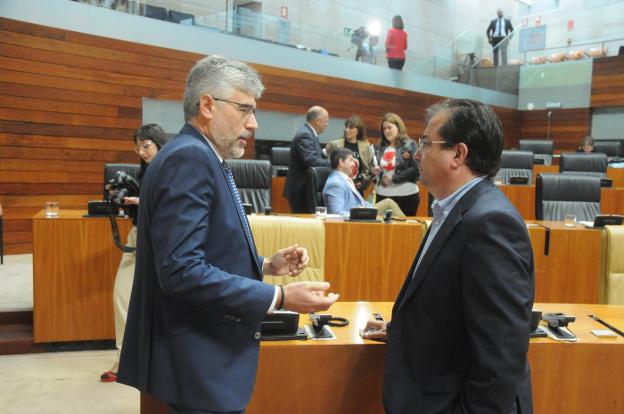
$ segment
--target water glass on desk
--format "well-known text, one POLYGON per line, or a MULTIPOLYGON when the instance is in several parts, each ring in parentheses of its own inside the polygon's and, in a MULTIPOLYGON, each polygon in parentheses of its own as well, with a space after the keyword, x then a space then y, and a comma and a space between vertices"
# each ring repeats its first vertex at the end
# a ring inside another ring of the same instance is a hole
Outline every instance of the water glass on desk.
POLYGON ((564 226, 570 228, 574 228, 576 225, 576 216, 572 214, 566 214, 564 217, 564 226))
POLYGON ((315 212, 316 218, 323 219, 321 220, 326 219, 327 213, 327 208, 323 206, 318 206, 317 208, 316 206, 315 212))
POLYGON ((59 216, 59 203, 57 202, 45 202, 45 217, 48 218, 58 218, 59 216))

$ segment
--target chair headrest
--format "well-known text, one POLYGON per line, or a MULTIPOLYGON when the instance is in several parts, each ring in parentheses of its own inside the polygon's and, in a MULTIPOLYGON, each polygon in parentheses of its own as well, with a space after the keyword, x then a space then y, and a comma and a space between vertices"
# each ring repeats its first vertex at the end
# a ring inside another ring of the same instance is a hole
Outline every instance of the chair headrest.
POLYGON ((603 153, 610 157, 617 157, 621 156, 621 143, 618 141, 594 141, 593 149, 595 153, 603 153))
POLYGON ((290 148, 286 147, 272 147, 271 150, 271 164, 274 166, 289 166, 290 156, 290 148))
POLYGON ((533 155, 534 155, 532 151, 517 151, 503 150, 501 157, 501 168, 528 169, 533 169, 533 155))
POLYGON ((532 151, 536 154, 553 154, 553 140, 523 139, 519 139, 519 149, 525 151, 532 151))
POLYGON ((599 177, 582 175, 564 174, 551 174, 543 173, 537 175, 537 188, 541 187, 541 197, 543 201, 570 201, 593 202, 600 202, 600 194, 601 186, 599 177))
POLYGON ((237 187, 242 188, 264 188, 268 189, 271 187, 272 171, 270 162, 266 160, 250 160, 232 159, 227 161, 227 163, 230 167, 237 187))
POLYGON ((560 165, 560 172, 569 171, 576 171, 599 172, 606 172, 608 164, 606 154, 593 153, 589 154, 561 154, 560 165))

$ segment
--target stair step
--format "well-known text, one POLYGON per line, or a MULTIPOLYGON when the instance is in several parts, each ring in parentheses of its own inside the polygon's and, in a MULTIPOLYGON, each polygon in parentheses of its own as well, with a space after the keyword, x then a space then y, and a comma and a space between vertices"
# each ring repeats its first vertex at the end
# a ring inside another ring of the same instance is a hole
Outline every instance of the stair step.
POLYGON ((22 311, 8 311, 0 312, 0 325, 15 324, 33 324, 33 310, 24 310, 22 311))
POLYGON ((32 353, 42 352, 45 350, 43 345, 35 344, 33 342, 33 327, 31 323, 16 323, 14 324, 4 324, 0 325, 0 355, 6 355, 32 353))

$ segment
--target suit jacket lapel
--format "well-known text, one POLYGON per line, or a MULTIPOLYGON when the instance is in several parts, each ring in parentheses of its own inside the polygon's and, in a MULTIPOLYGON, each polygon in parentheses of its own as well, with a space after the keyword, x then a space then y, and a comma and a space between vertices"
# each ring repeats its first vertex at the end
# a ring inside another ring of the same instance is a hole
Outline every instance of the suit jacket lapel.
MULTIPOLYGON (((463 214, 473 205, 480 195, 492 189, 493 185, 490 179, 486 178, 466 193, 458 203, 454 207, 449 214, 425 253, 419 267, 414 275, 414 263, 410 272, 401 293, 405 291, 396 310, 397 312, 403 305, 417 289, 428 274, 429 270, 451 234, 453 230, 462 220, 463 214)), ((415 261, 416 262, 422 251, 422 244, 415 261)))
POLYGON ((210 148, 210 152, 213 156, 213 161, 218 164, 228 189, 237 213, 243 232, 245 235, 251 254, 259 275, 262 275, 261 265, 257 261, 258 256, 255 250, 255 243, 249 238, 253 236, 246 230, 246 217, 242 216, 243 212, 241 211, 242 205, 239 209, 236 196, 234 193, 234 189, 229 184, 229 180, 227 172, 210 145, 202 135, 193 127, 187 124, 180 130, 180 134, 185 133, 193 136, 197 138, 210 148))

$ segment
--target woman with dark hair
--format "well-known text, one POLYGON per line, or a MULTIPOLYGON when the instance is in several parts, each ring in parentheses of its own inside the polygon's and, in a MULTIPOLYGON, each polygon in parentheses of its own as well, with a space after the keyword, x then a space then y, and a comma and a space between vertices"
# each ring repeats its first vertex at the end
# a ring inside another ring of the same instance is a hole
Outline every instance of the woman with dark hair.
POLYGON ((402 70, 405 63, 406 56, 405 51, 407 48, 407 34, 404 30, 404 23, 402 17, 399 15, 395 15, 392 20, 392 28, 389 29, 387 33, 385 45, 389 67, 395 69, 402 70))
POLYGON ((332 150, 343 147, 349 149, 353 154, 357 169, 353 170, 352 177, 357 190, 363 194, 370 184, 372 177, 370 172, 370 168, 373 157, 372 150, 367 138, 365 125, 359 116, 353 115, 346 120, 343 134, 343 138, 329 142, 326 146, 326 152, 329 159, 332 150))
POLYGON ((377 183, 375 189, 377 202, 389 197, 396 202, 406 216, 415 216, 420 199, 418 187, 416 183, 419 178, 419 172, 417 162, 412 158, 416 152, 416 142, 408 137, 405 125, 401 118, 396 114, 388 113, 383 116, 380 127, 380 139, 379 144, 375 145, 374 152, 373 166, 371 170, 372 174, 377 177, 377 183))
MULTIPOLYGON (((134 276, 136 252, 123 252, 116 276, 113 293, 113 299, 115 323, 116 344, 118 351, 115 363, 110 370, 103 373, 100 378, 102 382, 116 382, 119 358, 125 327, 129 302, 134 276)), ((166 144, 168 137, 160 126, 156 124, 146 124, 138 129, 133 136, 135 151, 140 157, 140 170, 137 178, 140 183, 148 166, 162 147, 166 144)), ((127 247, 136 247, 136 240, 137 232, 136 223, 139 201, 139 197, 124 197, 125 213, 132 218, 133 225, 128 234, 127 241, 127 247)))

